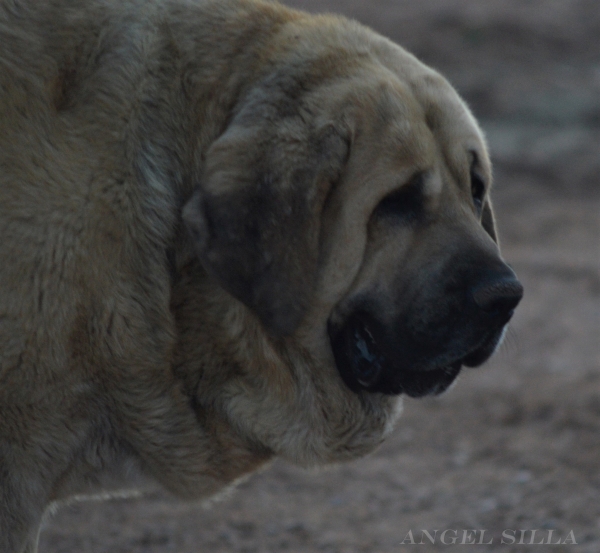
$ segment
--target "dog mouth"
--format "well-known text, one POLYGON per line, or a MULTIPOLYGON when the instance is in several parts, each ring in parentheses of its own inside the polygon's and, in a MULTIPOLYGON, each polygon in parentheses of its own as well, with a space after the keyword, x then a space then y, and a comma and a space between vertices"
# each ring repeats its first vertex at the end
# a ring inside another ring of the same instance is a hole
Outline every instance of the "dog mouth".
POLYGON ((385 340, 375 338, 383 334, 375 321, 366 322, 364 316, 354 315, 340 328, 336 328, 330 322, 328 329, 332 349, 339 374, 348 388, 357 393, 361 391, 376 392, 392 395, 404 394, 415 398, 440 394, 447 390, 457 378, 463 366, 473 367, 481 364, 494 352, 503 330, 490 332, 476 347, 457 355, 446 353, 439 355, 425 353, 420 361, 408 359, 398 361, 399 355, 391 355, 384 353, 390 349, 380 344, 385 340))
POLYGON ((328 330, 332 350, 338 371, 345 384, 354 392, 368 391, 394 395, 403 394, 414 397, 440 394, 449 388, 464 366, 473 367, 481 365, 494 353, 504 334, 505 329, 523 295, 523 288, 510 268, 504 264, 499 270, 486 271, 474 278, 462 278, 465 282, 450 296, 442 300, 446 296, 424 295, 422 301, 412 300, 391 317, 387 306, 366 296, 354 300, 330 316, 328 330), (348 315, 339 317, 344 311, 348 315))

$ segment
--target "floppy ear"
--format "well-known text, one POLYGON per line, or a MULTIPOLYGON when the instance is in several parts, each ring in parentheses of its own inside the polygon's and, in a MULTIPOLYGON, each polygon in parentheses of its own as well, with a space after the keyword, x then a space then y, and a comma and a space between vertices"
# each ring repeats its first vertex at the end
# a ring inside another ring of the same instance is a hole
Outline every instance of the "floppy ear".
POLYGON ((495 242, 498 243, 494 214, 489 199, 485 203, 483 207, 482 214, 482 226, 495 242))
POLYGON ((338 179, 348 153, 348 144, 334 125, 291 106, 289 98, 284 112, 280 104, 252 103, 239 113, 226 131, 209 149, 201 182, 182 213, 194 239, 197 252, 203 265, 227 291, 244 303, 256 313, 265 327, 277 335, 291 334, 299 323, 309 302, 317 271, 321 212, 331 184, 338 179))

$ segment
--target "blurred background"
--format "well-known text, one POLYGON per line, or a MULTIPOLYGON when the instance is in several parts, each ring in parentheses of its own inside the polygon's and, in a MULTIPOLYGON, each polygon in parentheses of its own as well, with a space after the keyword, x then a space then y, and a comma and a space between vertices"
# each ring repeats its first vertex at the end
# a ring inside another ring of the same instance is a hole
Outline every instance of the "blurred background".
MULTIPOLYGON (((312 11, 331 11, 351 16, 398 42, 444 74, 468 102, 487 134, 495 169, 494 197, 504 255, 515 268, 525 287, 525 295, 503 347, 483 369, 463 371, 459 384, 439 398, 405 401, 405 413, 392 437, 374 454, 360 461, 311 473, 277 462, 226 497, 209 505, 184 503, 160 496, 139 500, 81 503, 61 510, 47 522, 40 544, 42 553, 129 552, 269 552, 384 553, 411 550, 405 539, 411 529, 418 544, 422 530, 485 529, 485 545, 470 546, 468 551, 528 551, 528 545, 499 543, 505 530, 528 530, 524 542, 529 543, 532 530, 537 528, 536 543, 552 534, 552 542, 567 541, 570 531, 578 544, 554 545, 552 551, 600 552, 600 6, 596 0, 290 0, 284 3, 312 11)), ((419 551, 460 551, 465 546, 440 544, 420 546, 419 551)))

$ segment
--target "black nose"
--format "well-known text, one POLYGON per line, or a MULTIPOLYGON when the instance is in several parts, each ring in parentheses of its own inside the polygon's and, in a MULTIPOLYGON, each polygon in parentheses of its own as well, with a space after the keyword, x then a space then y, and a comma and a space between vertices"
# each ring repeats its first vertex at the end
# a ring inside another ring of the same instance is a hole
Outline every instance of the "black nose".
POLYGON ((478 307, 489 315, 496 316, 510 317, 523 296, 523 287, 512 271, 509 273, 501 273, 487 278, 472 288, 472 297, 478 307))

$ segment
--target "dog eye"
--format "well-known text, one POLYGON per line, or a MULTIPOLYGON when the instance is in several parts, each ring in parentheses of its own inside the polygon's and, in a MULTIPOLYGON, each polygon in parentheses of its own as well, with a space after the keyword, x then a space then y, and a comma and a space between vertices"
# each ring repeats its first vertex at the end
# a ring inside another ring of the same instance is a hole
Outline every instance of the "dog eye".
POLYGON ((481 177, 471 169, 471 176, 470 174, 471 184, 471 191, 473 202, 476 208, 478 214, 481 215, 485 193, 485 185, 481 177))
POLYGON ((423 174, 419 173, 412 178, 409 182, 397 190, 391 193, 382 200, 375 209, 374 216, 378 218, 393 218, 404 223, 410 223, 421 219, 424 213, 423 174))

